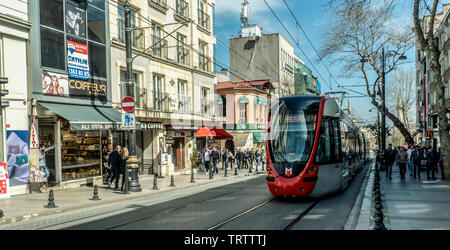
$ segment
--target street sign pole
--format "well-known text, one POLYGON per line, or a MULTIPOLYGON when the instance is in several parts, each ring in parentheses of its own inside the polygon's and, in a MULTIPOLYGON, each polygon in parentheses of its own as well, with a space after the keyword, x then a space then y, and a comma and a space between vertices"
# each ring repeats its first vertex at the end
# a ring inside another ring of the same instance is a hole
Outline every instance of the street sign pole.
MULTIPOLYGON (((131 36, 132 32, 131 21, 131 6, 127 0, 124 6, 125 18, 125 32, 126 54, 126 79, 127 95, 134 98, 134 86, 132 64, 132 43, 131 36)), ((130 154, 128 159, 127 164, 126 172, 128 172, 128 168, 131 168, 131 182, 129 186, 131 192, 139 192, 143 189, 141 189, 138 177, 138 170, 136 150, 136 129, 134 128, 129 130, 128 142, 129 154, 130 154)), ((128 184, 129 179, 126 177, 126 183, 128 184)))

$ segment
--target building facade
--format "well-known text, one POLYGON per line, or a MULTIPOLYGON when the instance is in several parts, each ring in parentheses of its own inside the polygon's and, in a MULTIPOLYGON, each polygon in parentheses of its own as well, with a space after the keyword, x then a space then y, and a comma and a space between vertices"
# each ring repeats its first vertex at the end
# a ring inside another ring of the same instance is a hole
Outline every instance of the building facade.
MULTIPOLYGON (((419 49, 418 43, 416 46, 416 88, 417 95, 416 112, 416 128, 418 132, 416 134, 415 141, 423 145, 428 144, 435 146, 439 146, 438 114, 437 113, 436 84, 435 86, 430 69, 430 57, 425 53, 419 49)), ((444 85, 446 85, 444 94, 447 117, 450 118, 450 38, 450 25, 449 21, 450 11, 450 4, 444 4, 442 12, 436 15, 435 33, 439 38, 439 49, 441 52, 440 61, 442 78, 444 85)), ((424 20, 426 21, 430 17, 425 16, 424 20)))
POLYGON ((27 186, 29 174, 29 167, 28 158, 30 157, 28 143, 29 134, 28 109, 30 103, 27 98, 28 94, 27 87, 28 82, 27 71, 27 54, 30 52, 27 46, 30 40, 29 32, 31 28, 31 24, 28 18, 28 1, 10 0, 10 1, 0 1, 0 77, 4 77, 8 78, 8 83, 0 86, 1 88, 9 91, 8 95, 2 97, 2 102, 8 101, 10 106, 1 110, 0 122, 1 126, 0 157, 2 162, 7 162, 7 167, 11 195, 27 193, 27 186), (23 164, 19 163, 18 159, 24 159, 23 164))
MULTIPOLYGON (((215 1, 210 0, 185 1, 181 0, 131 0, 132 12, 131 24, 135 29, 132 36, 133 52, 133 72, 135 83, 136 117, 144 129, 137 131, 137 154, 142 163, 140 172, 167 176, 191 170, 190 156, 197 145, 194 135, 195 131, 203 125, 212 125, 218 118, 214 113, 214 100, 216 80, 213 70, 214 47, 216 42, 213 27, 213 21, 215 1)), ((111 78, 113 83, 112 90, 112 106, 119 110, 122 98, 127 96, 125 82, 126 62, 125 57, 124 0, 118 3, 111 3, 109 17, 111 53, 111 78)), ((115 133, 115 137, 121 144, 126 144, 127 138, 126 133, 115 133)))
MULTIPOLYGON (((255 79, 266 79, 270 80, 275 88, 271 93, 281 96, 293 95, 295 92, 294 81, 295 83, 294 70, 295 64, 302 61, 294 54, 294 47, 280 33, 268 34, 242 36, 238 38, 234 37, 230 39, 230 61, 231 81, 237 82, 240 81, 247 81, 255 79)), ((257 32, 243 32, 243 34, 261 34, 257 32)), ((255 26, 256 29, 260 27, 255 26)))
POLYGON ((266 134, 270 104, 270 91, 273 87, 270 81, 266 80, 260 81, 238 82, 219 82, 217 85, 218 102, 217 109, 217 114, 223 114, 226 119, 223 128, 230 132, 234 137, 233 143, 225 146, 234 153, 236 148, 243 149, 248 149, 257 148, 261 149, 265 148, 266 134))

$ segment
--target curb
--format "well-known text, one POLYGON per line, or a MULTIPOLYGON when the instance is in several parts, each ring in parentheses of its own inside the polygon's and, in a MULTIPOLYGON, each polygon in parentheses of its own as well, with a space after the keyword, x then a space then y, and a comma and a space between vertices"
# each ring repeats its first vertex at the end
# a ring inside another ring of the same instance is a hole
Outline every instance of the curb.
POLYGON ((369 179, 371 175, 372 172, 374 159, 372 159, 370 163, 367 165, 369 165, 369 169, 367 171, 366 176, 365 176, 361 187, 356 200, 353 206, 348 219, 344 227, 344 230, 355 230, 361 215, 360 214, 365 195, 368 185, 369 179))
MULTIPOLYGON (((218 179, 211 180, 207 179, 207 181, 202 183, 197 182, 193 184, 188 182, 189 186, 184 186, 168 187, 167 189, 153 190, 150 188, 144 190, 148 191, 150 192, 142 193, 136 193, 136 195, 129 195, 119 198, 111 200, 107 200, 97 201, 90 204, 86 204, 78 206, 74 206, 62 209, 60 208, 50 211, 45 211, 38 213, 29 214, 10 218, 6 219, 0 219, 0 231, 2 225, 5 225, 17 222, 27 221, 34 218, 46 216, 54 214, 66 212, 85 208, 94 207, 100 205, 105 205, 117 202, 142 198, 148 196, 156 195, 170 192, 192 188, 205 185, 229 180, 238 179, 253 179, 259 175, 253 174, 244 173, 243 175, 223 177, 223 179, 217 180, 218 179)), ((227 183, 222 183, 225 185, 227 183)))

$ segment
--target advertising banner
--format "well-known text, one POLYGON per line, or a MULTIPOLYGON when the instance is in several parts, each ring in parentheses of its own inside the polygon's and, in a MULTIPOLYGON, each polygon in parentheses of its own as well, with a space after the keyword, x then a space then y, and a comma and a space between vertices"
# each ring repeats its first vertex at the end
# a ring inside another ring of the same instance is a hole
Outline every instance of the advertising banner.
POLYGON ((81 79, 85 80, 90 78, 89 62, 88 49, 87 45, 74 42, 67 40, 67 57, 69 77, 72 78, 81 79))
POLYGON ((44 95, 65 96, 69 96, 68 78, 67 75, 49 72, 43 69, 42 74, 42 90, 44 95))
POLYGON ((0 199, 3 198, 8 198, 10 197, 9 178, 7 168, 7 164, 4 162, 0 162, 0 199))
POLYGON ((71 97, 106 97, 107 91, 107 83, 106 81, 90 79, 88 80, 83 80, 70 78, 66 75, 62 74, 49 72, 43 69, 42 74, 42 90, 44 95, 49 95, 71 97))
POLYGON ((29 147, 27 142, 28 140, 28 131, 7 131, 7 170, 11 186, 24 185, 28 183, 29 178, 30 174, 29 159, 29 147))
POLYGON ((72 4, 68 3, 67 5, 66 3, 66 14, 65 18, 66 28, 67 33, 69 33, 73 35, 80 36, 85 38, 86 36, 86 10, 78 7, 72 4))

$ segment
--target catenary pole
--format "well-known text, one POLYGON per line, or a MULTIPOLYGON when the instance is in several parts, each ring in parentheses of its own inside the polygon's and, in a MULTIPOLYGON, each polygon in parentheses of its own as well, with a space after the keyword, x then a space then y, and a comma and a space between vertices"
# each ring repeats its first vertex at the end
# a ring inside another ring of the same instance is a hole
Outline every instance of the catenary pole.
MULTIPOLYGON (((138 174, 138 169, 136 151, 136 128, 131 128, 128 133, 128 141, 129 157, 127 163, 127 167, 125 173, 125 178, 126 182, 125 193, 127 193, 128 189, 133 192, 138 192, 142 190, 139 183, 138 174), (129 183, 128 172, 129 167, 131 170, 131 183, 129 183)), ((124 6, 125 18, 125 32, 126 54, 126 83, 127 95, 131 97, 135 98, 134 89, 134 85, 132 65, 133 60, 132 57, 132 42, 131 11, 131 7, 129 1, 127 0, 124 6)))

